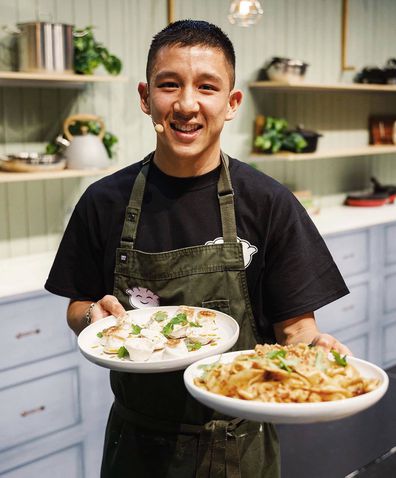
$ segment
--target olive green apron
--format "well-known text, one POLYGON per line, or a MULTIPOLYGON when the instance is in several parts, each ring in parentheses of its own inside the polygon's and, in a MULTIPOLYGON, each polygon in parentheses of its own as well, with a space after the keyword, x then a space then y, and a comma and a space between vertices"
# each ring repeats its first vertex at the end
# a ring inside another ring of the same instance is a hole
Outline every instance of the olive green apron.
MULTIPOLYGON (((154 477, 209 478, 275 478, 279 476, 279 446, 273 425, 255 423, 223 416, 202 405, 189 395, 184 385, 182 371, 151 374, 136 374, 111 371, 111 384, 116 397, 107 426, 101 477, 105 478, 126 477, 149 478, 154 477)), ((116 253, 114 294, 126 309, 131 309, 126 291, 136 287, 145 287, 159 296, 161 305, 185 305, 205 307, 225 312, 236 319, 240 327, 240 334, 234 350, 249 349, 255 347, 257 334, 249 298, 242 248, 237 239, 233 192, 228 167, 228 158, 222 153, 218 192, 224 243, 189 247, 160 253, 145 253, 134 248, 150 161, 152 154, 143 159, 141 170, 136 179, 126 211, 120 246, 116 253)), ((158 223, 158 235, 162 226, 158 223)))

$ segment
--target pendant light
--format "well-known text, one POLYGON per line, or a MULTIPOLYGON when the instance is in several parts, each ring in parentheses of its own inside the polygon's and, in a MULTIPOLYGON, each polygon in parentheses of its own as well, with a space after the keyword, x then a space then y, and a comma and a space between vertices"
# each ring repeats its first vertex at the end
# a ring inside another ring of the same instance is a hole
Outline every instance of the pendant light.
POLYGON ((246 27, 256 24, 260 19, 263 13, 261 6, 259 1, 253 0, 234 0, 231 4, 229 13, 228 18, 231 24, 235 24, 239 26, 246 27))

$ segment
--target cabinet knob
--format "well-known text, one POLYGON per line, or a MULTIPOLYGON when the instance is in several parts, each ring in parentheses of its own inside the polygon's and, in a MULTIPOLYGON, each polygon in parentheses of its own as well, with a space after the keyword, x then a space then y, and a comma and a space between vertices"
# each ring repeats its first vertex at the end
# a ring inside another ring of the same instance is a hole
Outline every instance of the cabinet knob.
POLYGON ((26 417, 35 413, 37 413, 41 412, 45 410, 45 406, 43 405, 42 405, 38 407, 33 409, 24 411, 19 414, 23 417, 26 417))
POLYGON ((17 333, 15 337, 17 338, 15 339, 20 339, 24 337, 41 333, 41 329, 34 329, 34 330, 22 332, 17 333))

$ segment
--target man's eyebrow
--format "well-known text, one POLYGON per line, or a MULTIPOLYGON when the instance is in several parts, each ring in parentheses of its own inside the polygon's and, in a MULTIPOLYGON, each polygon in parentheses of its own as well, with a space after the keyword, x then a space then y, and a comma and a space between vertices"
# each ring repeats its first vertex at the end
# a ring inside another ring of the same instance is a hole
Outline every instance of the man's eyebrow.
MULTIPOLYGON (((174 71, 170 70, 164 70, 155 75, 155 79, 156 81, 160 81, 166 78, 176 78, 178 79, 180 77, 178 73, 174 71)), ((218 82, 222 82, 223 80, 221 76, 219 75, 214 74, 205 72, 202 73, 198 75, 199 80, 208 80, 218 82)))

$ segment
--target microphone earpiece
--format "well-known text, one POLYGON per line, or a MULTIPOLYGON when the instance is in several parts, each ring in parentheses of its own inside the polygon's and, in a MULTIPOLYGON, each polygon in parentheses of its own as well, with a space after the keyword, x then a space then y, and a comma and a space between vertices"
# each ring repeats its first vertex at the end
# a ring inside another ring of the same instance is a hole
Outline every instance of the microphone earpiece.
POLYGON ((153 121, 155 131, 160 134, 164 132, 164 128, 162 124, 158 124, 154 122, 153 121))

